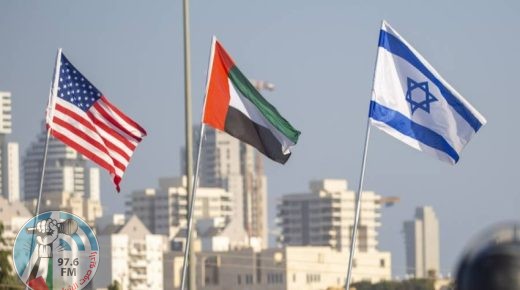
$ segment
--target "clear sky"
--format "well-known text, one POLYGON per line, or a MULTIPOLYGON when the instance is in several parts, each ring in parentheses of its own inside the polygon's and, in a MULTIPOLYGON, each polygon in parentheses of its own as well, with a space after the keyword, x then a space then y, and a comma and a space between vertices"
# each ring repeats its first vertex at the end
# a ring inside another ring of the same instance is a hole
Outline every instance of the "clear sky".
MULTIPOLYGON (((276 200, 282 194, 307 191, 309 180, 321 178, 347 178, 352 189, 357 187, 380 21, 384 18, 404 37, 470 102, 487 118, 488 123, 473 139, 462 154, 460 163, 453 167, 417 151, 374 129, 370 141, 365 187, 382 195, 401 197, 401 203, 383 210, 380 249, 393 251, 393 274, 401 276, 405 272, 402 222, 413 217, 415 206, 430 205, 437 211, 441 228, 441 272, 452 272, 459 255, 469 239, 483 228, 497 221, 520 219, 520 191, 518 187, 520 156, 520 143, 517 114, 520 100, 516 87, 520 74, 519 1, 336 1, 218 0, 220 1, 191 1, 192 78, 194 124, 200 120, 211 37, 216 34, 248 78, 269 80, 276 85, 276 91, 264 94, 302 134, 291 158, 285 166, 266 162, 269 190, 270 220, 272 224, 276 200)), ((123 211, 125 197, 133 190, 156 186, 158 177, 180 174, 180 150, 184 142, 184 107, 182 29, 182 1, 100 1, 5 1, 0 1, 0 90, 11 91, 13 99, 13 133, 10 140, 20 142, 22 155, 39 130, 43 117, 57 48, 61 46, 71 62, 115 104, 145 127, 150 134, 136 151, 122 183, 122 194, 116 195, 107 173, 102 172, 102 193, 106 214, 123 211)))

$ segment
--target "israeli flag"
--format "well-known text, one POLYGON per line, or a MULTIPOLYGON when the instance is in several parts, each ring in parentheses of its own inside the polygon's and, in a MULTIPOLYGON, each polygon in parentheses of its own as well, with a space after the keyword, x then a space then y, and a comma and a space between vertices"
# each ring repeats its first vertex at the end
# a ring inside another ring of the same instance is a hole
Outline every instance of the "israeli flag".
POLYGON ((444 161, 454 164, 459 160, 459 155, 471 138, 486 122, 485 118, 472 106, 453 88, 448 84, 426 60, 387 23, 383 22, 379 39, 379 46, 369 115, 371 124, 416 149, 431 154, 444 161))

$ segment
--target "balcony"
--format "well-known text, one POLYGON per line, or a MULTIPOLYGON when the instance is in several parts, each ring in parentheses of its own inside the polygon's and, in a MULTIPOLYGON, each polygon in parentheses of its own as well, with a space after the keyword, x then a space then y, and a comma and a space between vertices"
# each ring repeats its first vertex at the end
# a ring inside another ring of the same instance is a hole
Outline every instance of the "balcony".
POLYGON ((129 268, 136 268, 140 269, 148 267, 147 266, 147 262, 144 260, 136 260, 135 262, 131 262, 129 266, 131 267, 129 268))
POLYGON ((146 281, 147 277, 146 272, 131 272, 130 275, 130 279, 133 280, 142 280, 146 281))
POLYGON ((130 255, 136 257, 142 257, 146 256, 146 251, 142 249, 132 248, 130 250, 130 255))

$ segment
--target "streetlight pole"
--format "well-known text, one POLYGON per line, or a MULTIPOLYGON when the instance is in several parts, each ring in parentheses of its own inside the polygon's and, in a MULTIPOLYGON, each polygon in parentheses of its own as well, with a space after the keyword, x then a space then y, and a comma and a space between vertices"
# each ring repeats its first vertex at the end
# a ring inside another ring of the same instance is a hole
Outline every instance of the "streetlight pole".
MULTIPOLYGON (((186 161, 186 168, 185 168, 187 179, 187 184, 186 188, 187 196, 187 204, 189 209, 190 203, 195 201, 191 200, 189 195, 192 191, 193 183, 193 178, 192 174, 193 170, 193 146, 192 123, 191 79, 190 48, 189 16, 189 0, 183 0, 184 39, 184 64, 185 108, 185 143, 186 153, 185 157, 186 161)), ((188 263, 189 268, 188 279, 189 280, 188 287, 189 290, 196 290, 196 280, 195 272, 196 268, 193 247, 188 247, 188 261, 184 261, 184 263, 188 263)), ((183 281, 182 286, 184 286, 184 279, 185 277, 183 272, 183 281)), ((187 240, 185 244, 189 244, 187 240)))

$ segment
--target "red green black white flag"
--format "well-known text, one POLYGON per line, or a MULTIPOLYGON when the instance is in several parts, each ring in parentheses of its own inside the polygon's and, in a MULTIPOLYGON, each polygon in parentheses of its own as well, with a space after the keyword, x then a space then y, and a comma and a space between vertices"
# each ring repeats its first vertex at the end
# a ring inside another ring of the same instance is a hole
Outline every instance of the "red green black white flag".
POLYGON ((254 147, 269 158, 283 165, 291 156, 290 148, 297 143, 300 133, 284 118, 280 115, 276 108, 268 102, 242 73, 220 43, 214 37, 212 48, 208 74, 208 79, 203 117, 203 123, 225 132, 254 147))

